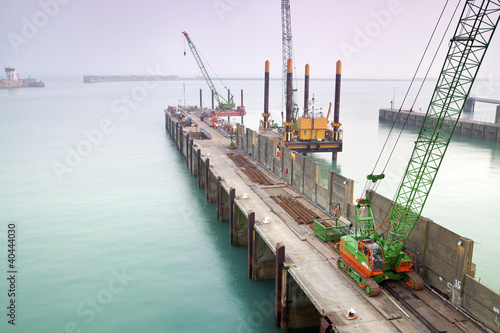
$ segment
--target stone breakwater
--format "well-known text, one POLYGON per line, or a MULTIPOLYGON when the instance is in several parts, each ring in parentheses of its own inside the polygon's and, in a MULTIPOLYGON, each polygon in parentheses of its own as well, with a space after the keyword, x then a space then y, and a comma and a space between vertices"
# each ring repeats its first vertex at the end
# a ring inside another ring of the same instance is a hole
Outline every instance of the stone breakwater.
POLYGON ((45 87, 45 84, 41 81, 36 82, 36 79, 21 79, 17 80, 0 80, 0 89, 18 88, 29 87, 45 87))

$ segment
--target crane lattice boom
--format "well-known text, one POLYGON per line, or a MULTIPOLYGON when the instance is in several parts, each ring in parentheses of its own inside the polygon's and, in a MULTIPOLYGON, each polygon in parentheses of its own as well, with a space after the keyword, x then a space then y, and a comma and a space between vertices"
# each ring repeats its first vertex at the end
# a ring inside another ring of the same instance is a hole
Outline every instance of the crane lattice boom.
POLYGON ((233 99, 231 95, 229 102, 224 104, 221 100, 222 96, 218 93, 205 67, 197 50, 195 46, 186 32, 181 33, 184 35, 188 43, 190 49, 203 75, 211 91, 214 95, 216 99, 220 109, 234 108, 233 99))
POLYGON ((391 224, 385 244, 386 257, 395 258, 404 245, 415 225, 420 215, 428 196, 460 116, 466 100, 499 20, 500 14, 500 1, 467 1, 455 33, 450 42, 449 50, 426 115, 403 179, 394 205, 391 210, 390 217, 391 224))
MULTIPOLYGON (((289 0, 282 0, 281 3, 282 32, 282 43, 283 65, 282 69, 283 83, 283 92, 285 96, 287 89, 287 65, 288 59, 293 59, 292 35, 290 3, 289 0)), ((292 84, 292 97, 293 109, 292 120, 295 120, 298 112, 298 106, 294 98, 294 93, 293 82, 292 84)), ((286 95, 285 98, 286 101, 286 95)))

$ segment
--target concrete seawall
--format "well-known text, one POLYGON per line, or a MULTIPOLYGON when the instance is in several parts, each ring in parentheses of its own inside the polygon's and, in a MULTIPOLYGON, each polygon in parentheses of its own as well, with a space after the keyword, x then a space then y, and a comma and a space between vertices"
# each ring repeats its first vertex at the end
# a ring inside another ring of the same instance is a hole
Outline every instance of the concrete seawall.
MULTIPOLYGON (((500 124, 463 119, 459 121, 455 130, 454 135, 458 135, 491 141, 500 142, 500 124)), ((425 113, 420 113, 412 112, 408 118, 409 111, 402 110, 398 118, 398 110, 392 109, 379 109, 379 121, 393 122, 397 118, 397 123, 403 124, 408 116, 407 126, 413 126, 419 128, 421 127, 425 117, 425 113)), ((500 105, 497 109, 497 119, 500 111, 500 105)))
MULTIPOLYGON (((260 223, 264 218, 278 212, 281 219, 286 213, 269 200, 266 191, 283 190, 321 210, 323 215, 342 215, 350 221, 354 221, 353 190, 353 181, 334 172, 329 172, 327 186, 320 185, 321 165, 284 147, 278 147, 275 141, 241 125, 237 125, 235 142, 244 155, 251 155, 254 162, 288 186, 278 185, 260 187, 251 183, 241 184, 241 178, 222 172, 221 160, 223 156, 216 156, 213 149, 208 153, 209 140, 193 139, 192 134, 183 128, 177 116, 166 112, 166 127, 186 161, 188 167, 192 174, 197 176, 199 188, 205 188, 207 201, 215 203, 217 216, 220 221, 229 221, 230 238, 231 244, 248 247, 249 276, 256 280, 274 278, 276 282, 275 314, 277 323, 283 328, 296 328, 320 325, 322 333, 334 328, 337 332, 371 331, 374 326, 380 331, 394 331, 392 326, 401 324, 391 319, 379 321, 376 327, 370 319, 356 327, 343 318, 342 314, 353 300, 354 307, 371 303, 376 309, 378 300, 359 299, 355 291, 345 289, 351 286, 341 275, 337 276, 335 257, 328 246, 312 234, 291 223, 286 223, 291 229, 279 227, 280 235, 276 226, 260 223), (256 206, 249 201, 254 196, 262 201, 256 206), (246 199, 243 192, 238 193, 235 189, 248 191, 250 199, 246 199), (323 281, 329 286, 317 284, 316 280, 323 281), (296 234, 288 239, 286 233, 296 234), (318 251, 319 255, 316 259, 311 260, 318 251), (314 251, 308 248, 314 244, 314 251)), ((431 289, 448 299, 458 310, 469 314, 494 332, 500 332, 500 295, 489 289, 474 279, 475 265, 472 261, 473 241, 444 228, 427 218, 421 217, 407 243, 407 248, 417 255, 416 271, 431 289)), ((371 198, 375 221, 384 221, 392 204, 391 200, 370 191, 366 196, 371 198)), ((465 331, 470 329, 467 322, 457 317, 454 323, 465 331)), ((366 307, 359 315, 366 319, 376 315, 366 307)), ((223 145, 215 142, 211 145, 223 145)))

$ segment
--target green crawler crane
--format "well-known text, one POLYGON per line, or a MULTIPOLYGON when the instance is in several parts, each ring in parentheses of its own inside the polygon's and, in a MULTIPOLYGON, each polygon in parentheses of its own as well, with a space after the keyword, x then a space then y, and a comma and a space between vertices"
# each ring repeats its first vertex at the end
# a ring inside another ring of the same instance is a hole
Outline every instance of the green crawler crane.
MULTIPOLYGON (((498 23, 500 15, 500 1, 473 1, 467 0, 453 38, 450 41, 448 53, 410 159, 388 220, 388 226, 384 235, 380 234, 374 223, 369 200, 359 200, 356 209, 356 225, 354 233, 342 237, 340 241, 341 258, 339 264, 371 297, 379 293, 378 283, 386 279, 403 280, 416 290, 423 288, 423 279, 413 270, 414 256, 405 249, 405 243, 415 226, 425 204, 471 88, 498 23)), ((377 182, 383 175, 368 175, 368 181, 377 182)))

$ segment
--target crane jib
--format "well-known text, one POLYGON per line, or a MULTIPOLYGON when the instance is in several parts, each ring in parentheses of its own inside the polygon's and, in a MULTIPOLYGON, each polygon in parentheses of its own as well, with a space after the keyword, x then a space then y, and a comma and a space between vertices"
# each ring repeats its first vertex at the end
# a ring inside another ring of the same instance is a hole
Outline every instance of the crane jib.
POLYGON ((480 5, 467 0, 454 36, 451 40, 447 56, 416 142, 395 201, 390 213, 390 219, 393 227, 389 230, 384 249, 388 257, 395 258, 402 249, 419 218, 445 154, 474 81, 499 20, 500 14, 500 1, 483 1, 480 5))
POLYGON ((204 65, 197 49, 187 33, 185 31, 181 33, 185 36, 188 43, 190 49, 197 63, 199 68, 202 73, 205 80, 208 85, 211 92, 217 101, 219 108, 220 109, 234 108, 233 97, 234 96, 230 96, 228 102, 224 104, 221 100, 222 95, 219 94, 216 89, 204 65))

